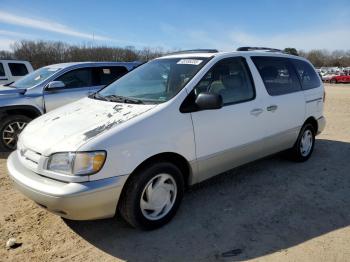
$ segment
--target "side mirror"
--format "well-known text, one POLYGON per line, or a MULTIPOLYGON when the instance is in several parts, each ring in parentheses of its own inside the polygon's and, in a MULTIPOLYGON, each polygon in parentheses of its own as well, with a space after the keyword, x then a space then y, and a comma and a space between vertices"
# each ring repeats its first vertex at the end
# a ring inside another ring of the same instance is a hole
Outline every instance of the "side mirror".
POLYGON ((48 84, 48 88, 50 89, 59 88, 64 88, 65 86, 65 84, 61 81, 52 81, 48 84))
POLYGON ((218 109, 222 108, 223 104, 223 100, 221 95, 207 92, 203 92, 198 95, 195 101, 195 104, 198 106, 199 110, 205 110, 218 109))

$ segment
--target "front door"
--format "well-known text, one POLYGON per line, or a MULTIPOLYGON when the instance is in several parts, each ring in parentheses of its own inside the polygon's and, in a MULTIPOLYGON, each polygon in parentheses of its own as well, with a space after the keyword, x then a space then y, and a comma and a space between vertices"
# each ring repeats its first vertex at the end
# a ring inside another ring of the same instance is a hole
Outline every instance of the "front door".
POLYGON ((91 68, 80 68, 67 72, 53 80, 56 81, 62 81, 66 86, 62 88, 46 88, 44 93, 45 107, 47 112, 64 105, 70 103, 87 96, 90 94, 93 83, 93 77, 91 68))
POLYGON ((222 95, 224 105, 221 109, 200 111, 191 113, 193 122, 195 136, 198 174, 194 182, 199 182, 212 176, 234 167, 250 161, 259 157, 261 152, 261 142, 265 135, 264 130, 264 123, 263 100, 259 99, 259 92, 256 92, 249 68, 245 59, 241 57, 234 57, 221 60, 212 67, 194 89, 195 95, 205 91, 222 95))

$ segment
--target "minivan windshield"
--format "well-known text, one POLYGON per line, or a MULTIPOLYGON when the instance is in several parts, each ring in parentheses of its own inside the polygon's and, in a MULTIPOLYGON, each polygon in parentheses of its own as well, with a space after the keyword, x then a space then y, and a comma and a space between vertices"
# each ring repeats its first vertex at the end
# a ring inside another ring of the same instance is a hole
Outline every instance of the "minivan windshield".
POLYGON ((62 68, 51 67, 53 68, 47 67, 43 67, 31 73, 16 81, 10 85, 11 87, 20 88, 26 88, 24 89, 30 88, 36 85, 41 83, 47 79, 52 75, 60 70, 62 68))
POLYGON ((111 101, 137 103, 160 103, 168 101, 178 93, 194 76, 208 61, 210 58, 196 57, 194 58, 166 58, 153 60, 135 69, 97 93, 94 97, 98 99, 104 99, 111 101))

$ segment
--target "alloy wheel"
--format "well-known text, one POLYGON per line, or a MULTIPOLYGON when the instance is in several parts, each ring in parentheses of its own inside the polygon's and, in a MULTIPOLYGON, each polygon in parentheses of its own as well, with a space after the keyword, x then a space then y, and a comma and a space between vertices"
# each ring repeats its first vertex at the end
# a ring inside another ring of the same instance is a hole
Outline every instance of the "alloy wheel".
POLYGON ((21 132, 25 127, 27 124, 27 122, 21 121, 15 121, 10 123, 3 129, 2 136, 3 142, 5 146, 12 150, 16 148, 18 137, 21 132))

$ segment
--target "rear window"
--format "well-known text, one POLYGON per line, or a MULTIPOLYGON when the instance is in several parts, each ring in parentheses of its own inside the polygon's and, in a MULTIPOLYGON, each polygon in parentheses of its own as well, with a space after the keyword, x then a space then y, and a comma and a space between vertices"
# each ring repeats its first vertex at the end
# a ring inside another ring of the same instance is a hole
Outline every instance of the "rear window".
POLYGON ((320 81, 319 77, 315 71, 311 66, 310 64, 304 61, 295 59, 291 59, 291 60, 297 71, 299 75, 303 90, 304 89, 309 89, 316 88, 320 86, 320 81))
POLYGON ((4 68, 2 63, 0 63, 0 77, 6 76, 5 75, 5 73, 4 68))
POLYGON ((108 85, 118 79, 122 76, 126 74, 128 71, 125 67, 121 66, 109 66, 111 67, 106 67, 96 68, 97 73, 96 76, 97 85, 108 85))
POLYGON ((26 64, 18 63, 10 63, 8 64, 11 72, 12 76, 23 76, 29 73, 28 72, 28 71, 25 65, 26 64))
POLYGON ((282 95, 295 92, 301 90, 300 82, 294 68, 289 59, 276 57, 270 57, 261 56, 257 57, 252 57, 252 59, 259 72, 262 79, 265 85, 267 92, 272 96, 282 95))

